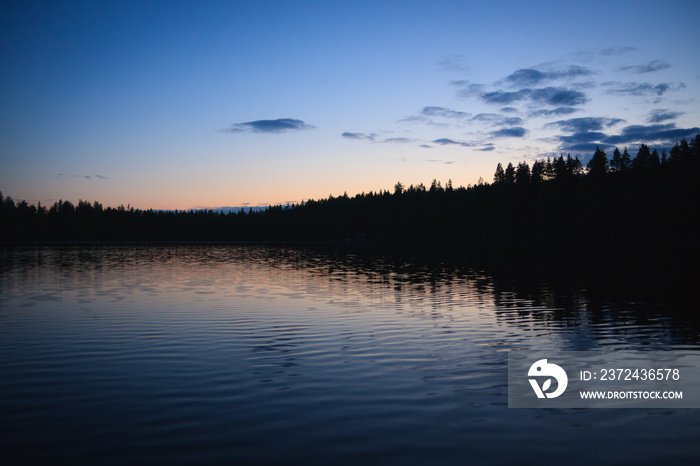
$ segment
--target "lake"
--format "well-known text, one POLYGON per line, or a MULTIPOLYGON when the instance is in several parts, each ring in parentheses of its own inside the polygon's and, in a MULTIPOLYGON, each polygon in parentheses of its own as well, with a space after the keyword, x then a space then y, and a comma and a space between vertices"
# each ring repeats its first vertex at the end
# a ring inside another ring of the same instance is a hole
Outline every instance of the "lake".
POLYGON ((617 293, 614 289, 592 289, 572 280, 521 273, 494 272, 465 258, 360 247, 218 244, 165 245, 82 245, 6 247, 0 250, 0 446, 4 464, 399 464, 698 464, 700 460, 700 409, 508 409, 507 354, 513 350, 700 350, 700 333, 695 311, 662 294, 617 293))

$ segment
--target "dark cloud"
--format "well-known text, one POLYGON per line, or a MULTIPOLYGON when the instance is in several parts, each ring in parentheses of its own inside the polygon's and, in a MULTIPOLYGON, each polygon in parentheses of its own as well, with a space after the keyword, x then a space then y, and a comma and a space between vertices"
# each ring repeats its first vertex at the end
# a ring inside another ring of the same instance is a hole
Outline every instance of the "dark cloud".
POLYGON ((511 113, 519 111, 514 107, 503 107, 502 109, 501 107, 501 112, 506 113, 511 113))
POLYGON ((660 96, 670 90, 679 90, 685 88, 685 84, 681 83, 662 83, 655 85, 650 83, 630 82, 625 83, 615 82, 607 82, 602 85, 609 88, 606 92, 611 95, 640 96, 656 94, 655 95, 660 96))
POLYGON ((509 92, 501 90, 482 94, 481 97, 486 103, 505 105, 528 99, 533 102, 543 104, 559 107, 564 106, 574 106, 586 103, 588 100, 586 96, 583 92, 562 87, 544 87, 546 88, 532 89, 527 88, 517 91, 509 92))
POLYGON ((501 105, 505 104, 509 104, 520 101, 526 99, 530 95, 531 91, 530 89, 522 89, 522 90, 513 92, 499 91, 501 90, 482 94, 481 97, 486 103, 497 104, 501 105))
POLYGON ((557 127, 564 131, 578 133, 592 131, 598 131, 624 121, 625 120, 614 118, 592 117, 588 117, 584 118, 577 118, 553 122, 544 126, 549 127, 557 127))
POLYGON ((696 127, 683 129, 681 128, 676 128, 675 124, 670 123, 661 125, 634 125, 625 127, 620 135, 611 136, 603 141, 610 144, 650 143, 656 142, 672 144, 680 139, 693 137, 700 132, 700 128, 696 127))
POLYGON ((495 145, 492 143, 486 143, 482 148, 476 149, 479 151, 485 151, 483 152, 491 151, 495 150, 495 145))
POLYGON ((493 132, 490 134, 494 137, 512 137, 521 138, 527 136, 527 130, 522 127, 514 127, 510 128, 504 128, 493 132))
POLYGON ((450 118, 466 118, 470 116, 470 114, 465 112, 457 111, 442 107, 430 106, 432 107, 424 107, 420 114, 427 116, 439 117, 450 118))
POLYGON ((349 139, 362 140, 374 141, 376 135, 372 133, 372 134, 359 133, 349 132, 344 132, 343 134, 342 132, 342 137, 349 139))
POLYGON ((577 111, 577 109, 572 107, 559 107, 551 110, 547 109, 538 110, 534 111, 529 114, 530 117, 541 117, 562 116, 571 114, 577 111))
POLYGON ((684 114, 683 112, 676 112, 664 109, 655 109, 650 112, 647 122, 652 123, 660 123, 664 121, 675 119, 680 116, 684 114))
POLYGON ((586 68, 579 66, 573 65, 568 68, 563 70, 549 71, 541 71, 534 69, 519 69, 504 79, 510 85, 521 87, 528 86, 533 86, 557 79, 569 79, 584 76, 592 75, 594 72, 586 68))
POLYGON ((545 88, 533 90, 530 96, 531 100, 557 107, 564 106, 574 106, 586 103, 588 100, 585 94, 580 91, 567 89, 562 87, 547 87, 545 88))
POLYGON ((262 133, 281 133, 291 131, 297 131, 311 129, 315 128, 302 120, 286 118, 282 119, 272 120, 259 120, 235 124, 226 130, 224 131, 233 133, 237 132, 248 131, 262 133))
POLYGON ((580 153, 584 154, 593 153, 598 149, 605 150, 611 149, 613 146, 596 142, 594 143, 580 143, 563 146, 560 150, 568 152, 580 153))
POLYGON ((546 79, 544 73, 540 71, 533 69, 520 69, 505 78, 505 81, 512 85, 523 86, 531 86, 536 85, 546 79))
POLYGON ((683 138, 691 138, 700 133, 700 128, 696 127, 690 128, 676 128, 674 123, 655 125, 631 125, 623 128, 620 135, 610 135, 596 131, 583 131, 565 136, 559 136, 560 145, 559 149, 563 151, 582 152, 594 151, 597 145, 604 149, 622 145, 629 145, 645 143, 650 145, 654 144, 671 145, 683 138))
POLYGON ((608 135, 604 133, 600 132, 594 132, 585 131, 579 132, 566 136, 559 136, 558 139, 568 148, 575 144, 596 142, 600 143, 600 141, 607 139, 608 135))
POLYGON ((662 60, 654 60, 646 64, 630 66, 621 67, 620 70, 622 71, 640 74, 648 73, 660 70, 669 68, 671 65, 666 62, 662 60))

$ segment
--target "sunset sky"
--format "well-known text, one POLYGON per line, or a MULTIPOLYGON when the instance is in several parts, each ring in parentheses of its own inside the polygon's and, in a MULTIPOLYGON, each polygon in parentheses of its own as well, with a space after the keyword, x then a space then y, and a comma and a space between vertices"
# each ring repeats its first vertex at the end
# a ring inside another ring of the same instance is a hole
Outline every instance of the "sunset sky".
POLYGON ((4 195, 46 205, 58 200, 97 200, 106 205, 166 209, 275 204, 392 188, 398 180, 407 185, 452 180, 455 186, 492 179, 496 165, 566 153, 589 159, 597 145, 609 152, 627 146, 633 156, 642 142, 660 150, 700 132, 700 1, 376 1, 0 1, 0 190, 4 195))

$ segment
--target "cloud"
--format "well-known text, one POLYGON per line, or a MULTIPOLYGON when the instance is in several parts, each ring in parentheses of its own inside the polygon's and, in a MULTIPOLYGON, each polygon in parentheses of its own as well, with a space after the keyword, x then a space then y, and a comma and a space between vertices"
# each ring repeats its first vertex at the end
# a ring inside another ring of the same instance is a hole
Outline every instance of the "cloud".
POLYGON ((530 98, 534 101, 544 103, 553 106, 571 106, 580 105, 586 103, 588 100, 586 96, 583 92, 559 87, 548 87, 541 89, 536 89, 530 94, 530 98))
POLYGON ((592 153, 599 149, 603 150, 607 150, 613 147, 609 145, 597 142, 593 143, 580 143, 564 146, 560 148, 563 151, 583 153, 592 153))
POLYGON ((656 85, 644 82, 629 82, 625 83, 617 82, 608 82, 603 84, 603 86, 610 88, 605 92, 610 95, 635 96, 641 96, 655 94, 659 96, 670 90, 674 91, 682 89, 686 87, 684 83, 661 83, 656 85))
POLYGON ((559 107, 551 110, 547 109, 543 109, 534 111, 529 114, 530 117, 542 117, 561 116, 568 115, 579 110, 572 107, 559 107))
POLYGON ((632 52, 637 50, 637 48, 630 46, 622 46, 620 47, 612 47, 604 48, 600 50, 600 54, 604 56, 617 56, 632 52))
POLYGON ((559 136, 558 138, 561 142, 565 144, 565 147, 570 147, 574 144, 585 143, 589 143, 602 141, 608 138, 607 134, 600 132, 596 132, 585 131, 579 132, 566 136, 559 136))
POLYGON ((470 120, 474 121, 487 122, 496 122, 501 121, 503 117, 500 115, 493 113, 481 113, 476 115, 470 120))
POLYGON ((441 145, 457 145, 465 147, 471 147, 475 144, 461 141, 458 141, 447 138, 442 138, 431 141, 433 142, 433 143, 441 145))
POLYGON ((341 136, 347 139, 357 140, 361 140, 380 143, 408 143, 415 142, 415 140, 403 137, 388 138, 381 140, 377 140, 377 133, 372 133, 368 134, 364 133, 348 132, 344 132, 341 136))
POLYGON ((540 71, 532 68, 520 69, 505 78, 505 81, 510 85, 519 87, 530 86, 534 86, 546 82, 558 79, 570 79, 582 76, 588 76, 594 74, 593 71, 581 66, 571 65, 567 69, 551 71, 540 71))
POLYGON ((527 98, 532 91, 529 89, 523 89, 519 91, 512 92, 500 91, 502 90, 482 94, 481 97, 484 102, 492 104, 506 105, 523 100, 527 98))
POLYGON ((647 122, 652 123, 660 123, 664 121, 675 119, 680 116, 684 114, 683 112, 676 112, 665 109, 656 109, 651 111, 648 118, 647 117, 647 122))
POLYGON ((450 84, 463 88, 458 91, 458 95, 461 97, 467 97, 480 96, 484 93, 485 85, 481 84, 471 83, 466 80, 458 80, 454 81, 450 81, 450 84))
POLYGON ((513 127, 511 128, 504 128, 493 132, 490 134, 494 137, 514 137, 521 138, 526 136, 528 132, 525 128, 521 127, 513 127))
POLYGON ((630 66, 625 66, 620 68, 621 71, 629 72, 637 74, 641 74, 648 73, 669 68, 671 65, 666 62, 662 60, 654 60, 646 64, 630 66))
POLYGON ((671 143, 676 142, 680 139, 693 137, 700 132, 700 128, 696 127, 690 128, 676 128, 674 123, 659 125, 633 125, 625 127, 620 135, 612 136, 608 137, 605 142, 612 144, 643 143, 642 142, 650 143, 654 142, 663 143, 671 143))
POLYGON ((462 71, 466 71, 469 67, 465 66, 463 62, 463 55, 452 55, 441 58, 438 64, 444 71, 457 72, 462 71))
POLYGON ((86 180, 90 180, 97 179, 104 180, 108 179, 107 177, 99 174, 91 175, 68 174, 63 173, 59 173, 56 177, 60 179, 65 178, 81 178, 86 180))
POLYGON ((517 108, 513 107, 504 107, 499 110, 504 113, 513 113, 518 111, 517 108))
POLYGON ((482 94, 481 97, 484 102, 493 104, 508 105, 518 101, 527 100, 537 103, 560 107, 563 106, 574 106, 586 103, 588 100, 586 96, 583 92, 562 87, 544 87, 546 88, 532 89, 527 88, 511 92, 501 90, 482 94))
POLYGON ((545 127, 557 127, 563 131, 579 133, 579 132, 598 131, 624 121, 624 120, 616 118, 590 117, 578 118, 557 121, 545 125, 545 127))
POLYGON ((583 131, 557 138, 560 142, 559 150, 581 152, 594 151, 597 145, 604 149, 624 144, 626 145, 646 143, 650 145, 657 144, 670 146, 682 138, 690 138, 700 133, 700 128, 696 127, 690 128, 676 128, 675 124, 643 125, 632 125, 624 127, 619 135, 610 135, 597 131, 583 131))
POLYGON ((314 129, 315 127, 306 123, 302 120, 287 118, 281 118, 283 119, 271 120, 259 120, 235 124, 224 131, 226 132, 235 133, 237 132, 248 131, 260 133, 280 133, 292 131, 298 131, 310 129, 314 129))
POLYGON ((495 146, 492 144, 487 144, 483 147, 476 150, 481 151, 485 151, 483 152, 491 151, 495 150, 495 146))
POLYGON ((403 137, 397 137, 395 138, 388 138, 383 140, 382 142, 389 143, 410 143, 415 141, 412 139, 407 138, 403 137))
POLYGON ((343 134, 342 132, 342 137, 349 139, 374 141, 376 136, 377 135, 373 133, 369 134, 361 133, 348 132, 344 132, 343 134))
POLYGON ((457 111, 442 107, 431 106, 429 107, 424 107, 420 114, 427 116, 439 117, 450 118, 467 118, 472 114, 464 112, 457 111))
POLYGON ((508 126, 518 126, 523 124, 523 119, 519 117, 505 117, 500 123, 500 124, 508 126))

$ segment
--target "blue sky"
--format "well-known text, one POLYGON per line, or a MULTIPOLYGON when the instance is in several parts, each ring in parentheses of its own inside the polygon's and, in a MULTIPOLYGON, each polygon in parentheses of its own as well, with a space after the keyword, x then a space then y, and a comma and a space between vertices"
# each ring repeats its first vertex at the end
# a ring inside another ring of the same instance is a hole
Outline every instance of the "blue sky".
POLYGON ((82 199, 160 209, 274 204, 392 188, 396 182, 429 184, 433 178, 466 186, 482 177, 490 182, 497 163, 517 162, 562 153, 590 157, 597 144, 611 152, 614 146, 629 147, 633 156, 642 141, 660 149, 700 131, 699 1, 584 1, 580 2, 522 1, 323 2, 145 1, 0 1, 0 191, 32 203, 82 199))

